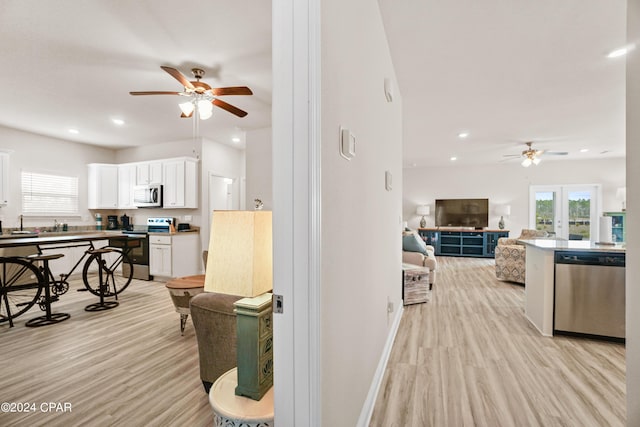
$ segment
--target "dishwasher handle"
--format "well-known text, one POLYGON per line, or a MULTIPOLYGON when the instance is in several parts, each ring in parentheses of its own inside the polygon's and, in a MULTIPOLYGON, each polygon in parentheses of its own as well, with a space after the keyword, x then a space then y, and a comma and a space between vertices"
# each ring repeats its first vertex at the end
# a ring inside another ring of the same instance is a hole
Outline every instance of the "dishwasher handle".
POLYGON ((585 265, 601 265, 608 266, 625 267, 625 254, 606 252, 581 252, 557 251, 555 254, 555 264, 562 264, 585 265))

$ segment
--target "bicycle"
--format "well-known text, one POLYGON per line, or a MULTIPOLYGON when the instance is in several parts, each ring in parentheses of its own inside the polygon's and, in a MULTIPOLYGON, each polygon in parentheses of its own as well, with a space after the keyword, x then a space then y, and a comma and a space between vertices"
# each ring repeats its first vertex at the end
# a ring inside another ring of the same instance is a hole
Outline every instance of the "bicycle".
MULTIPOLYGON (((130 248, 128 240, 110 239, 109 244, 105 246, 111 249, 110 253, 100 259, 96 254, 89 254, 87 250, 68 273, 61 274, 59 279, 46 282, 40 268, 25 258, 19 257, 0 257, 0 323, 8 321, 13 327, 13 320, 30 309, 35 304, 43 307, 41 295, 44 283, 48 283, 51 289, 51 293, 56 297, 67 292, 69 288, 69 278, 84 260, 82 276, 84 287, 78 291, 86 290, 100 297, 100 284, 98 271, 102 268, 103 288, 103 296, 107 297, 119 294, 125 290, 131 282, 133 277, 133 264, 128 254, 130 248)), ((93 242, 72 246, 65 246, 47 247, 46 250, 73 247, 87 246, 91 249, 95 249, 93 242)))
POLYGON ((30 262, 17 258, 6 258, 2 257, 0 260, 0 323, 8 321, 11 327, 13 327, 13 319, 19 316, 30 309, 39 299, 42 289, 41 284, 44 280, 43 276, 38 268, 30 262))

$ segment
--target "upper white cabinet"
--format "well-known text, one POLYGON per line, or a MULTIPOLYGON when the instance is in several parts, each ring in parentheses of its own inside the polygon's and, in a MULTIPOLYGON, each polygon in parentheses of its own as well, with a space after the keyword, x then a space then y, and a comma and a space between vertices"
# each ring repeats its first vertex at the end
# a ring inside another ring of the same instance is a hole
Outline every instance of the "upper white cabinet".
POLYGON ((133 164, 122 164, 118 166, 118 209, 130 209, 135 208, 133 201, 133 189, 136 184, 137 174, 137 165, 133 164))
POLYGON ((198 180, 197 159, 183 158, 181 159, 172 159, 163 161, 163 174, 164 178, 163 185, 163 208, 198 208, 198 180))
POLYGON ((88 164, 88 208, 91 209, 118 208, 118 165, 106 164, 88 164))
POLYGON ((148 162, 136 163, 136 185, 159 184, 163 184, 163 165, 162 161, 152 161, 148 162))
POLYGON ((9 185, 8 187, 9 175, 9 153, 0 153, 0 205, 6 205, 8 202, 8 193, 9 185))

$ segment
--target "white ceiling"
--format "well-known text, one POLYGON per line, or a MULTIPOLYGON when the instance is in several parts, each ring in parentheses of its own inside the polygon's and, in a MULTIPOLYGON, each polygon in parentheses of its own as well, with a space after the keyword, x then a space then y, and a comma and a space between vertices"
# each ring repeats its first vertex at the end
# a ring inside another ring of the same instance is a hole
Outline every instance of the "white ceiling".
POLYGON ((378 0, 381 10, 403 101, 404 131, 404 166, 447 165, 451 156, 457 156, 456 164, 502 162, 505 154, 517 154, 526 148, 523 142, 534 141, 534 148, 569 152, 568 156, 545 156, 542 161, 572 158, 625 156, 625 58, 609 59, 605 55, 626 43, 626 2, 597 0, 425 0, 416 1, 378 0), (456 136, 463 130, 471 135, 463 141, 456 136), (587 153, 580 153, 581 148, 590 149, 587 153))
POLYGON ((192 81, 191 68, 198 66, 206 71, 203 81, 214 87, 231 86, 250 86, 254 96, 227 96, 220 98, 250 113, 243 119, 214 106, 214 118, 200 122, 198 135, 229 144, 231 137, 245 130, 270 126, 271 114, 271 5, 270 1, 230 0, 170 1, 166 0, 54 0, 0 0, 0 125, 69 140, 111 147, 122 147, 188 139, 194 136, 193 119, 179 119, 180 112, 177 105, 183 98, 175 96, 131 96, 128 91, 183 91, 181 84, 159 67, 165 65, 176 67, 192 81), (121 118, 127 123, 119 128, 111 122, 111 118, 121 118), (75 127, 80 133, 74 136, 67 131, 75 127))
MULTIPOLYGON (((606 53, 625 44, 625 1, 583 0, 379 0, 403 100, 404 128, 404 163, 407 167, 451 164, 450 156, 458 156, 457 164, 502 162, 505 154, 519 154, 528 140, 534 141, 534 148, 570 152, 569 156, 547 157, 553 159, 624 156, 625 110, 624 58, 608 59, 606 53), (471 136, 461 141, 456 135, 467 130, 471 136)), ((0 125, 74 141, 112 147, 124 147, 193 138, 193 119, 180 119, 176 96, 130 96, 127 92, 155 90, 181 91, 180 83, 159 68, 162 64, 177 68, 189 77, 194 65, 206 70, 204 81, 215 87, 249 85, 254 96, 227 96, 222 99, 250 113, 243 119, 215 107, 213 119, 200 122, 199 136, 226 143, 243 131, 271 125, 271 2, 260 0, 195 0, 178 2, 163 0, 55 0, 0 0, 0 94, 0 125), (112 117, 127 121, 121 128, 112 124, 112 117), (76 136, 67 132, 72 126, 81 132, 76 136)))

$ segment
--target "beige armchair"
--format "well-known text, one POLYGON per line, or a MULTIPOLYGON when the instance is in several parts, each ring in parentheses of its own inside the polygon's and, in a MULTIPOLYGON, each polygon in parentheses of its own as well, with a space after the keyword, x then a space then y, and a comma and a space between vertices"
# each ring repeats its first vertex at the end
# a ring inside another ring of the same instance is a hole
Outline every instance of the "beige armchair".
MULTIPOLYGON (((437 267, 437 261, 434 254, 435 250, 432 246, 423 244, 422 242, 423 248, 426 248, 426 255, 422 252, 403 250, 402 255, 402 261, 403 263, 426 267, 429 269, 429 284, 431 288, 435 282, 437 267)), ((402 233, 403 237, 412 234, 416 234, 416 231, 402 233)))
POLYGON ((519 238, 499 238, 495 251, 495 259, 496 277, 501 280, 509 281, 518 283, 525 284, 526 247, 516 241, 523 239, 543 238, 549 236, 546 231, 523 229, 519 238))

